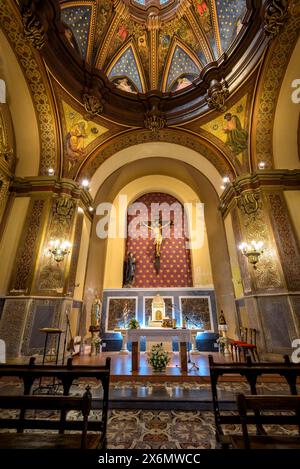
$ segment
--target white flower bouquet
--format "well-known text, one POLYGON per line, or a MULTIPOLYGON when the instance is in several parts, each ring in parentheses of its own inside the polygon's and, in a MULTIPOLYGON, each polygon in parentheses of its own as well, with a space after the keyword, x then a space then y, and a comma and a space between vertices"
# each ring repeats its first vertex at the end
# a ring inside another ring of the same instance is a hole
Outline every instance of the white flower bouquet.
POLYGON ((155 372, 156 371, 160 371, 164 369, 169 362, 170 360, 169 354, 163 348, 163 347, 162 343, 160 343, 152 346, 148 361, 152 366, 155 372))

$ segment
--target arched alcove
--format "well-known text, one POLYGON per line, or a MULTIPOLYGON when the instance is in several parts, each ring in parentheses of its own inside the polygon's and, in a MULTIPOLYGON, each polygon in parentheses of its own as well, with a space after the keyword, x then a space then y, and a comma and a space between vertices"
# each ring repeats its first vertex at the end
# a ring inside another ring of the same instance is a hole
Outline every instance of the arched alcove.
MULTIPOLYGON (((158 176, 167 176, 185 184, 196 194, 197 199, 204 203, 204 213, 206 224, 210 263, 211 263, 212 281, 216 294, 218 309, 222 309, 227 313, 229 326, 234 334, 235 330, 235 312, 234 295, 231 277, 231 272, 223 221, 219 209, 219 197, 216 189, 220 186, 220 176, 213 166, 204 165, 205 175, 194 166, 200 167, 204 159, 194 151, 190 157, 193 161, 193 165, 179 160, 179 150, 182 149, 182 154, 189 155, 189 150, 176 144, 178 158, 171 152, 172 144, 167 152, 167 143, 163 150, 169 157, 155 156, 153 152, 153 147, 148 151, 146 143, 143 147, 142 156, 134 151, 135 147, 125 150, 126 157, 121 165, 121 151, 118 155, 118 165, 112 164, 106 166, 105 171, 99 171, 92 182, 92 192, 96 194, 95 200, 96 206, 103 202, 113 202, 119 193, 131 182, 147 176, 152 177, 150 186, 139 190, 162 190, 156 183, 158 176), (102 186, 96 186, 100 181, 102 186)), ((105 267, 105 262, 112 263, 111 268, 114 268, 112 258, 108 253, 108 241, 104 239, 99 239, 96 234, 96 227, 98 220, 96 215, 93 223, 89 253, 85 289, 86 297, 90 296, 96 291, 101 294, 104 285, 105 267)), ((176 189, 179 183, 175 183, 172 194, 180 198, 176 189)), ((154 153, 159 154, 158 146, 154 153)), ((136 190, 135 197, 140 193, 136 190)), ((167 193, 172 193, 168 187, 167 193)))

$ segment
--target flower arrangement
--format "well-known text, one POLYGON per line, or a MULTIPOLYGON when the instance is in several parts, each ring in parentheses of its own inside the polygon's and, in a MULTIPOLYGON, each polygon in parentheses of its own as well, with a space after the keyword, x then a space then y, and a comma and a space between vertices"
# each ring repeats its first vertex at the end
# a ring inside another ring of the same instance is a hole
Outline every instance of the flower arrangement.
POLYGON ((139 322, 136 320, 138 319, 132 318, 129 322, 128 326, 130 330, 131 329, 136 329, 140 327, 139 322))
POLYGON ((100 348, 102 343, 102 339, 98 336, 97 336, 93 338, 91 344, 93 349, 96 354, 100 352, 100 348))
POLYGON ((166 352, 163 348, 163 347, 162 343, 160 343, 152 346, 150 354, 148 361, 152 366, 155 371, 160 371, 164 369, 169 362, 170 360, 168 352, 166 352))

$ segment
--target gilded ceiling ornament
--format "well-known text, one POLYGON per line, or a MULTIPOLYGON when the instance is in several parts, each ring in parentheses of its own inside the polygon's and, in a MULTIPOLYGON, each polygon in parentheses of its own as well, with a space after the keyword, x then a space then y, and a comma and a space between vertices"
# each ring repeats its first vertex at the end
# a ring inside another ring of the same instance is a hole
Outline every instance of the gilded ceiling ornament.
POLYGON ((58 216, 58 217, 66 219, 71 219, 73 215, 75 205, 73 200, 67 197, 59 197, 54 206, 54 211, 58 216))
POLYGON ((157 131, 163 129, 166 125, 166 119, 158 115, 147 115, 147 116, 144 121, 145 128, 152 131, 157 131))
POLYGON ((212 80, 210 84, 210 88, 208 89, 206 101, 209 107, 209 108, 214 109, 221 112, 225 112, 227 110, 227 106, 225 104, 226 100, 229 96, 229 91, 225 82, 221 84, 218 80, 212 80))
POLYGON ((265 14, 264 23, 264 29, 267 36, 275 37, 279 34, 280 30, 288 16, 288 0, 272 0, 272 2, 267 9, 265 14))
POLYGON ((238 206, 240 210, 241 210, 247 215, 255 214, 257 211, 261 209, 262 205, 259 194, 255 193, 245 193, 247 194, 242 194, 238 202, 238 206))
POLYGON ((20 9, 21 11, 22 19, 24 30, 25 37, 29 40, 33 47, 37 49, 37 50, 41 50, 45 44, 46 40, 46 34, 44 28, 39 19, 37 15, 32 11, 30 7, 25 7, 27 6, 22 5, 20 9))
POLYGON ((88 115, 93 117, 98 116, 103 112, 103 106, 101 100, 96 96, 86 93, 84 93, 82 97, 83 101, 83 104, 88 115))

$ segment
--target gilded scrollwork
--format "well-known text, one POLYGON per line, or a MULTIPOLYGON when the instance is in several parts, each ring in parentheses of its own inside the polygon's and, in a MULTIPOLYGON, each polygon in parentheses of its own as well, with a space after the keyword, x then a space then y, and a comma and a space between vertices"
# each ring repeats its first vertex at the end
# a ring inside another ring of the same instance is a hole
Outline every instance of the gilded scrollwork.
POLYGON ((247 215, 255 214, 256 212, 262 208, 262 203, 259 195, 260 194, 251 192, 252 193, 246 193, 241 195, 238 201, 238 207, 247 215))
POLYGON ((267 9, 265 14, 264 23, 264 27, 265 33, 269 36, 274 37, 278 35, 288 16, 288 0, 273 0, 267 9))
POLYGON ((92 95, 88 93, 84 93, 82 97, 84 107, 88 117, 92 117, 92 118, 100 115, 103 111, 103 105, 101 99, 96 96, 92 95))
POLYGON ((46 40, 46 36, 45 31, 39 19, 35 13, 28 7, 21 5, 20 9, 21 13, 24 30, 25 37, 29 40, 32 46, 38 50, 41 50, 45 44, 46 40))
POLYGON ((210 88, 208 89, 206 101, 208 105, 209 108, 214 109, 220 112, 224 112, 227 110, 226 101, 229 96, 229 91, 225 83, 221 83, 216 80, 212 80, 211 85, 210 83, 210 88))

